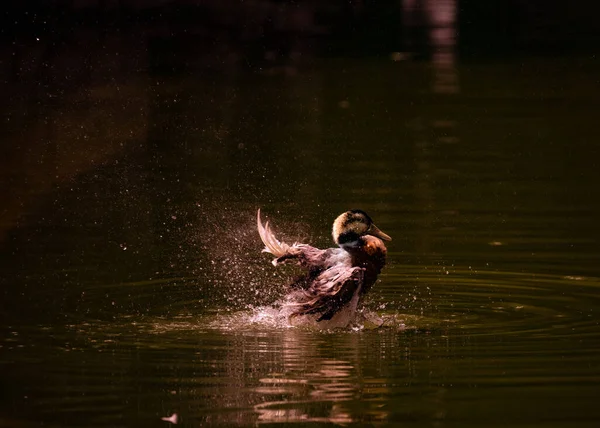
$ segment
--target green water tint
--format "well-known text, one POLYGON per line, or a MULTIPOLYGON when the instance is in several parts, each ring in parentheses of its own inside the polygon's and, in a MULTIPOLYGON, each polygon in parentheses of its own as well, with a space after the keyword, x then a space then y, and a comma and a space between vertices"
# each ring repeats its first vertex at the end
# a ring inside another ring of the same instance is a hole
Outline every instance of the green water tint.
MULTIPOLYGON (((400 266, 385 276, 363 311, 372 311, 385 322, 377 328, 364 324, 353 328, 327 331, 303 327, 290 327, 273 306, 249 308, 245 310, 207 309, 204 314, 174 313, 170 305, 161 306, 170 316, 120 316, 110 321, 92 320, 74 324, 3 328, 4 367, 13 367, 6 378, 28 397, 12 401, 29 409, 37 419, 65 423, 138 426, 177 411, 183 426, 205 424, 313 422, 317 423, 400 422, 413 426, 433 423, 474 426, 491 423, 487 418, 494 413, 499 425, 510 424, 521 426, 549 419, 579 419, 584 411, 591 425, 599 415, 591 410, 600 379, 600 327, 598 278, 577 278, 491 271, 476 272, 458 268, 441 277, 437 266, 400 266), (568 400, 569 393, 578 400, 568 400), (543 417, 537 410, 544 407, 543 417)), ((152 283, 121 284, 122 294, 134 287, 143 293, 152 283)))
POLYGON ((455 67, 457 92, 434 94, 431 84, 435 71, 429 63, 331 60, 291 77, 247 76, 122 81, 118 89, 106 84, 77 89, 52 105, 39 104, 6 131, 6 157, 0 175, 6 185, 1 237, 0 426, 169 426, 160 419, 178 413, 180 426, 286 423, 467 427, 493 426, 596 427, 600 422, 600 246, 599 154, 597 63, 584 57, 455 67), (263 249, 255 227, 257 207, 267 214, 276 233, 283 239, 328 247, 332 220, 347 209, 362 208, 394 239, 389 245, 388 265, 363 303, 361 312, 383 324, 357 321, 353 328, 329 331, 290 326, 278 307, 295 269, 274 269, 263 249))

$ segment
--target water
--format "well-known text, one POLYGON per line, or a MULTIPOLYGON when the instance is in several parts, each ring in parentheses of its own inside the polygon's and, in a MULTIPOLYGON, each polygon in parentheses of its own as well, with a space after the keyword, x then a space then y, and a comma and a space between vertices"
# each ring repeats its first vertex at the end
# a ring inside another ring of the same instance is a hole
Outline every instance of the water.
POLYGON ((160 419, 177 413, 180 426, 274 423, 391 424, 414 427, 495 426, 596 427, 600 420, 600 307, 598 161, 598 65, 593 58, 578 57, 450 66, 388 59, 322 60, 291 75, 242 72, 173 77, 127 76, 115 82, 92 81, 56 97, 13 95, 1 175, 5 195, 0 233, 2 281, 0 344, 0 426, 168 426, 160 419), (389 264, 363 306, 363 313, 384 319, 380 329, 366 322, 348 329, 328 331, 288 326, 278 314, 276 302, 284 296, 283 285, 295 272, 271 267, 254 226, 258 207, 283 238, 328 246, 331 221, 347 208, 362 208, 394 239, 389 246, 389 264))

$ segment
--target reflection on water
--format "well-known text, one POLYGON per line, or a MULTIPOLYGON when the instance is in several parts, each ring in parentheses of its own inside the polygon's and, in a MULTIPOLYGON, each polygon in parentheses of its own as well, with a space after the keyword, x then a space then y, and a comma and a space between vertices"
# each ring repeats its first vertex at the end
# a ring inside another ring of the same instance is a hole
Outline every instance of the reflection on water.
POLYGON ((451 94, 459 91, 456 63, 457 23, 457 0, 436 1, 432 0, 421 1, 413 0, 402 0, 403 18, 402 22, 405 34, 404 43, 409 51, 419 53, 420 48, 427 46, 431 52, 431 63, 433 71, 432 82, 432 92, 442 94, 451 94), (426 35, 422 34, 426 29, 426 35), (426 37, 426 41, 420 39, 426 37))
MULTIPOLYGON (((359 339, 357 335, 348 335, 342 343, 336 343, 337 352, 331 355, 326 340, 313 342, 310 348, 298 346, 304 342, 312 340, 310 336, 297 330, 291 330, 284 335, 282 342, 282 371, 269 377, 260 379, 262 386, 256 389, 256 392, 263 395, 267 401, 255 406, 259 421, 274 422, 323 422, 346 423, 353 422, 353 401, 362 395, 358 382, 361 370, 358 354, 359 339), (269 401, 269 397, 278 397, 279 399, 269 401), (341 359, 342 355, 348 359, 341 359)), ((386 412, 380 410, 377 402, 369 402, 362 410, 366 416, 375 421, 385 420, 386 412)))

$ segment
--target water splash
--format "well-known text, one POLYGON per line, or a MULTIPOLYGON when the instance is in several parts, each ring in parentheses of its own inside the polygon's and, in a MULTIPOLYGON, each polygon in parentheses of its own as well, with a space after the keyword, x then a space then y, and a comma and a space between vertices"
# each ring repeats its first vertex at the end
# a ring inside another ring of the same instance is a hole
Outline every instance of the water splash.
POLYGON ((208 323, 209 328, 217 330, 230 331, 237 331, 298 328, 310 330, 329 331, 338 331, 342 330, 351 331, 373 330, 379 328, 392 328, 402 330, 407 328, 404 315, 390 313, 386 314, 379 314, 365 308, 361 309, 352 315, 352 318, 346 318, 347 314, 341 311, 339 317, 335 317, 328 321, 317 322, 318 315, 296 316, 292 317, 293 309, 286 305, 284 301, 279 301, 276 305, 252 307, 247 310, 230 313, 219 314, 208 323))

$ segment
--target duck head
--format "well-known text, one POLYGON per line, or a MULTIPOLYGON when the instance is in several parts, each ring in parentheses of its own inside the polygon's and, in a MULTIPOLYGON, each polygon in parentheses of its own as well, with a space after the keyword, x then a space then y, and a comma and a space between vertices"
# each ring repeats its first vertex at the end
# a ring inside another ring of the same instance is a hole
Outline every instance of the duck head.
POLYGON ((363 210, 350 210, 337 217, 333 225, 332 233, 335 243, 341 247, 354 247, 360 245, 360 237, 366 235, 374 236, 385 241, 391 241, 392 238, 377 228, 370 217, 363 210))

